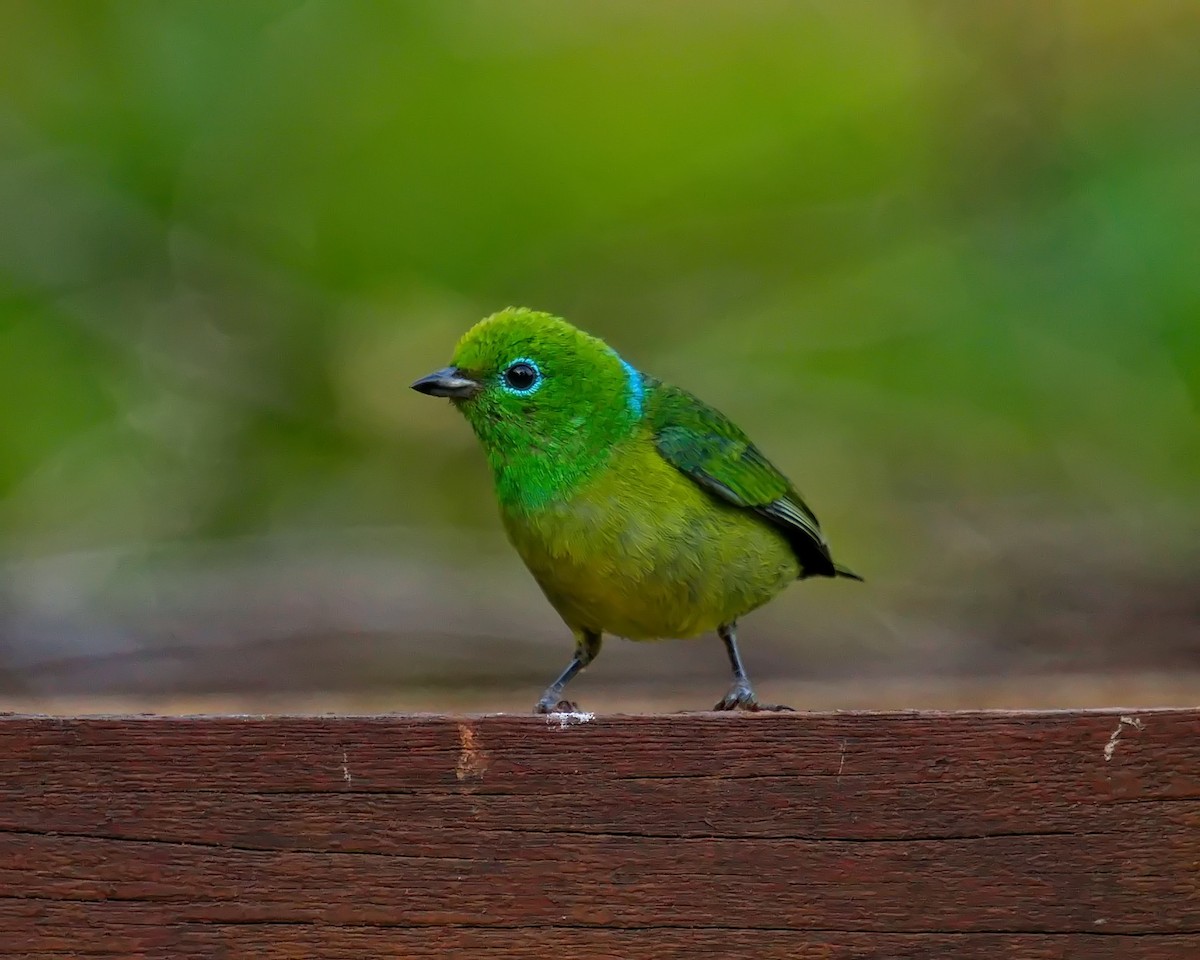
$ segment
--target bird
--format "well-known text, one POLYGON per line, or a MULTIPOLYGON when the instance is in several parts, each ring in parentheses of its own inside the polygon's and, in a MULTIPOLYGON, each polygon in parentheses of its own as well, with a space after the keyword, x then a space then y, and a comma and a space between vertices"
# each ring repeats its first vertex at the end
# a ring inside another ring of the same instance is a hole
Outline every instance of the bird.
POLYGON ((731 420, 690 393, 639 371, 604 342, 552 314, 511 306, 479 321, 460 338, 448 366, 413 382, 412 390, 449 400, 467 420, 481 444, 492 473, 501 519, 509 539, 549 602, 575 636, 574 656, 537 702, 534 713, 576 712, 577 706, 563 697, 568 683, 597 657, 605 634, 638 641, 695 637, 714 630, 724 643, 733 682, 715 710, 789 710, 758 701, 737 645, 737 620, 777 596, 794 580, 815 577, 863 579, 834 560, 816 517, 792 485, 731 420))

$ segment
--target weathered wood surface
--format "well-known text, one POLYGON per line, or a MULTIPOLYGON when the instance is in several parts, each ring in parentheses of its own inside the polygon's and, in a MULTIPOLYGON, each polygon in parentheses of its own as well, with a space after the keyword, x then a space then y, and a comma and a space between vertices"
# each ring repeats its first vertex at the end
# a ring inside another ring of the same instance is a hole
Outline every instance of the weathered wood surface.
POLYGON ((987 958, 1110 960, 1193 960, 1200 955, 1200 710, 1073 713, 693 715, 602 717, 576 725, 535 717, 0 718, 0 958, 427 958, 466 957, 661 960, 751 956, 761 960, 987 958))

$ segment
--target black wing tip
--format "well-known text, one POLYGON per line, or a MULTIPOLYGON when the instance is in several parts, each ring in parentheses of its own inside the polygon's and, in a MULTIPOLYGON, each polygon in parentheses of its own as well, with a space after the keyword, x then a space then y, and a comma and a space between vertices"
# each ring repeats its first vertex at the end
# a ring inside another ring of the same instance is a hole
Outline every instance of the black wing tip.
POLYGON ((865 582, 864 578, 848 568, 840 564, 834 563, 834 576, 854 580, 860 582, 865 582))
POLYGON ((848 568, 824 558, 827 562, 803 566, 797 579, 806 579, 814 577, 843 578, 865 583, 864 578, 848 568))

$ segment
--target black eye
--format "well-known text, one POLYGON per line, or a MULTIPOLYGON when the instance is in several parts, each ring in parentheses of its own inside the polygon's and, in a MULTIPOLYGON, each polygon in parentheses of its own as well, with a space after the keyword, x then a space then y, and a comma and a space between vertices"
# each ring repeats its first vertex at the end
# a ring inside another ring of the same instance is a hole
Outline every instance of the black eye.
POLYGON ((540 381, 540 374, 536 366, 528 361, 521 360, 515 362, 508 367, 503 374, 506 385, 513 390, 519 392, 528 392, 540 381))

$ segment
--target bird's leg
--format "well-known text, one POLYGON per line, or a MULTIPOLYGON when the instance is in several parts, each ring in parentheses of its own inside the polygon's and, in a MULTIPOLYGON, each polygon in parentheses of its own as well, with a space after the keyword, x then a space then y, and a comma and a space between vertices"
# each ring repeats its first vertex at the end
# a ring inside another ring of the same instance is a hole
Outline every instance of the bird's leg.
POLYGON ((736 641, 736 621, 718 627, 718 633, 725 645, 733 671, 733 682, 725 697, 713 708, 718 711, 744 710, 749 711, 791 711, 792 708, 779 705, 759 704, 741 660, 736 641))
POLYGON ((565 687, 575 675, 589 664, 598 655, 601 645, 601 633, 584 630, 578 636, 575 655, 560 675, 544 692, 535 707, 534 712, 540 714, 578 712, 578 707, 573 703, 562 698, 565 687))
POLYGON ((758 703, 740 656, 736 640, 736 621, 718 627, 718 633, 726 648, 733 674, 733 683, 724 698, 715 706, 714 710, 733 710, 737 709, 758 710, 758 703))

